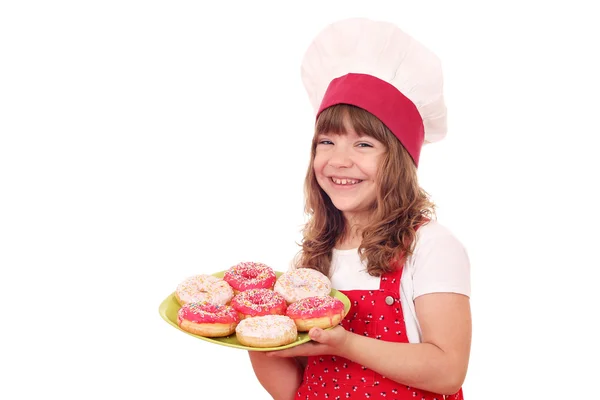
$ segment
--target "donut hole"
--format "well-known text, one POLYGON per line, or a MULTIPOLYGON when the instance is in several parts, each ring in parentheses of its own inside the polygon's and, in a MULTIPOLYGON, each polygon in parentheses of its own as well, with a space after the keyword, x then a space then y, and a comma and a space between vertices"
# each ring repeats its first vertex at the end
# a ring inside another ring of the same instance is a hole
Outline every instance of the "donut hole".
POLYGON ((258 270, 246 270, 242 272, 241 275, 244 279, 255 279, 259 277, 260 273, 258 270))

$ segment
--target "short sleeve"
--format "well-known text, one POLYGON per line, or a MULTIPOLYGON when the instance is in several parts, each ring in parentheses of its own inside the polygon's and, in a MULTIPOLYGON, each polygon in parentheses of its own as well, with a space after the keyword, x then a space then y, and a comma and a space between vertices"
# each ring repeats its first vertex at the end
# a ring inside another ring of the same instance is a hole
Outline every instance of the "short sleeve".
POLYGON ((419 234, 414 253, 411 258, 413 281, 413 300, 422 295, 430 293, 449 292, 463 294, 470 297, 471 292, 470 275, 470 261, 466 250, 462 243, 446 228, 436 222, 431 222, 419 229, 419 234))

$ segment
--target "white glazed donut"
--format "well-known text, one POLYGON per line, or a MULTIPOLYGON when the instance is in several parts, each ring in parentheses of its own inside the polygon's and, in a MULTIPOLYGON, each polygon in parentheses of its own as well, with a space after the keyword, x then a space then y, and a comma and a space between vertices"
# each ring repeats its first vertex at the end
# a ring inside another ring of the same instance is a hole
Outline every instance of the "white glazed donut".
POLYGON ((274 290, 284 296, 288 305, 304 298, 318 296, 325 296, 330 294, 331 290, 331 283, 328 277, 319 271, 309 268, 297 268, 289 271, 281 275, 275 283, 274 290))
POLYGON ((277 347, 292 343, 297 339, 298 333, 295 322, 289 317, 282 315, 266 315, 246 318, 240 321, 235 330, 237 339, 242 345, 256 348, 277 347))
POLYGON ((202 302, 218 305, 224 305, 230 302, 233 297, 233 290, 228 283, 221 279, 211 275, 200 274, 190 277, 186 279, 177 286, 176 293, 176 297, 181 306, 191 303, 202 302))

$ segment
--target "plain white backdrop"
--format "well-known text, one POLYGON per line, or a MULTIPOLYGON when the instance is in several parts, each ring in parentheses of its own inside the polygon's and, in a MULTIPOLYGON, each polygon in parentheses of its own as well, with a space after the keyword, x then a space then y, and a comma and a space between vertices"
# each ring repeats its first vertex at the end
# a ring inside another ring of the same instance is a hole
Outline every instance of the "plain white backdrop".
POLYGON ((159 318, 158 304, 188 275, 220 271, 242 260, 260 261, 284 270, 297 250, 303 216, 302 182, 307 165, 313 118, 298 69, 305 49, 320 29, 337 19, 360 16, 393 21, 437 53, 444 64, 449 122, 448 139, 423 149, 420 181, 438 205, 438 218, 467 246, 472 264, 473 345, 465 392, 469 400, 597 398, 598 289, 593 277, 598 271, 598 122, 599 90, 598 23, 586 2, 505 1, 501 2, 429 1, 176 2, 126 1, 2 1, 0 8, 0 293, 3 309, 0 348, 0 399, 125 399, 269 399, 253 376, 246 352, 206 343, 178 331, 159 318))

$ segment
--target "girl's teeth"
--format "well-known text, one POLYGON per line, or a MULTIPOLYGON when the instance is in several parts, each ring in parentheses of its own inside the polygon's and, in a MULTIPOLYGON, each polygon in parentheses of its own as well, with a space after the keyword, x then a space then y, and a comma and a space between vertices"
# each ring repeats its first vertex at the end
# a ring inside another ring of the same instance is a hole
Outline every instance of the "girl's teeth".
POLYGON ((338 179, 332 178, 333 182, 337 184, 344 185, 351 185, 356 184, 360 182, 360 180, 342 179, 338 179))

